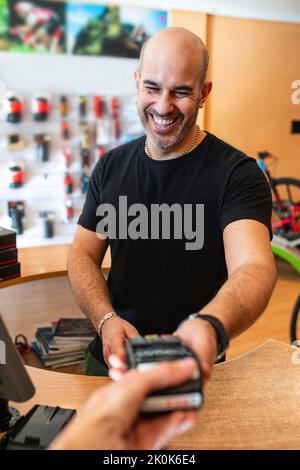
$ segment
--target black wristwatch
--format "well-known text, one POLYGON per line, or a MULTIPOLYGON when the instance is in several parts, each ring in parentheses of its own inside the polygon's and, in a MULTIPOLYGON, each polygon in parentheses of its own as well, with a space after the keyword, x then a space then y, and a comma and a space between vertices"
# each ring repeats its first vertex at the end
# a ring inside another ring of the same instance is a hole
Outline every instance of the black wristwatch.
POLYGON ((219 319, 214 316, 200 313, 194 313, 189 315, 188 319, 193 319, 198 318, 209 322, 213 327, 216 333, 217 339, 217 354, 216 361, 222 357, 229 346, 229 337, 225 329, 223 323, 219 319))

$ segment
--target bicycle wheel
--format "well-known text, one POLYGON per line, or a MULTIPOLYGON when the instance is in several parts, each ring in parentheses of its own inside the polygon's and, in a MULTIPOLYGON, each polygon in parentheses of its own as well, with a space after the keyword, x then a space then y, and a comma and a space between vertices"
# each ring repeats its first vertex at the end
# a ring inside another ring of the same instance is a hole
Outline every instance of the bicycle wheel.
POLYGON ((273 196, 273 232, 279 235, 284 235, 291 234, 293 238, 297 238, 298 230, 300 238, 300 179, 292 178, 282 177, 284 178, 277 178, 272 180, 271 184, 273 196))
POLYGON ((293 345, 293 342, 297 341, 297 322, 300 310, 300 295, 299 295, 293 308, 293 309, 290 322, 290 340, 293 345))

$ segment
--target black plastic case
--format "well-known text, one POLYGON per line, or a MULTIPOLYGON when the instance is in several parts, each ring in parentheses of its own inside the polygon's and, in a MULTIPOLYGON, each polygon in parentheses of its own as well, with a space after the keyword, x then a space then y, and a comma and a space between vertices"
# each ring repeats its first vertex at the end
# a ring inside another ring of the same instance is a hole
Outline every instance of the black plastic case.
POLYGON ((20 419, 14 429, 9 433, 5 448, 7 450, 43 450, 49 447, 56 436, 70 420, 76 412, 75 410, 43 405, 35 405, 26 415, 20 419))

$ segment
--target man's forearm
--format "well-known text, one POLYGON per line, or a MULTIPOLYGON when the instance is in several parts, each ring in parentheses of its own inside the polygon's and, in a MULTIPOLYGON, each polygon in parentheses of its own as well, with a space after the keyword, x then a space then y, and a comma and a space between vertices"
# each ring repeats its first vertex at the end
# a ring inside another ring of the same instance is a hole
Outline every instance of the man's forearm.
POLYGON ((68 258, 68 272, 71 285, 75 299, 80 308, 91 321, 97 329, 99 319, 107 313, 113 311, 113 308, 110 301, 109 292, 99 264, 89 255, 80 253, 79 250, 71 249, 68 258))
POLYGON ((255 263, 242 267, 232 274, 216 295, 206 306, 201 309, 202 313, 210 314, 219 318, 223 323, 228 333, 231 338, 236 336, 249 327, 258 318, 265 308, 268 302, 276 282, 276 270, 275 266, 263 266, 255 263))

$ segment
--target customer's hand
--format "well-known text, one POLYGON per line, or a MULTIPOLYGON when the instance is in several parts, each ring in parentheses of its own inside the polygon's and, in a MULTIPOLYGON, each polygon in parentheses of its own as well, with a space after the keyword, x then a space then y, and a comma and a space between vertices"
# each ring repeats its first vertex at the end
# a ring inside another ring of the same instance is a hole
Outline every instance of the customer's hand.
POLYGON ((163 447, 175 436, 189 429, 196 419, 196 411, 176 412, 163 416, 144 418, 138 417, 139 411, 146 395, 154 391, 181 384, 191 378, 196 368, 195 360, 189 358, 183 360, 160 364, 154 368, 144 372, 133 370, 125 373, 120 382, 104 386, 92 395, 75 417, 55 440, 49 449, 60 450, 87 449, 94 450, 100 449, 111 450, 159 449, 163 447))
POLYGON ((127 338, 132 338, 139 335, 139 334, 135 327, 125 320, 118 316, 114 316, 106 321, 103 325, 101 332, 101 336, 103 347, 103 356, 106 363, 110 366, 112 365, 109 360, 109 356, 113 356, 114 366, 117 370, 124 371, 127 369, 126 363, 125 342, 127 338))
MULTIPOLYGON (((198 319, 193 319, 182 322, 174 333, 175 336, 179 336, 183 342, 193 350, 198 356, 202 367, 204 380, 209 378, 213 364, 214 364, 217 352, 217 342, 215 330, 208 321, 198 319)), ((119 359, 115 354, 113 354, 107 358, 110 365, 109 374, 112 379, 116 381, 121 380, 123 374, 127 368, 126 364, 119 359)))
POLYGON ((191 348, 198 356, 202 367, 204 379, 206 379, 210 377, 212 367, 215 361, 217 353, 217 342, 215 330, 207 321, 196 318, 196 319, 187 320, 180 324, 174 335, 179 336, 185 344, 191 348))

